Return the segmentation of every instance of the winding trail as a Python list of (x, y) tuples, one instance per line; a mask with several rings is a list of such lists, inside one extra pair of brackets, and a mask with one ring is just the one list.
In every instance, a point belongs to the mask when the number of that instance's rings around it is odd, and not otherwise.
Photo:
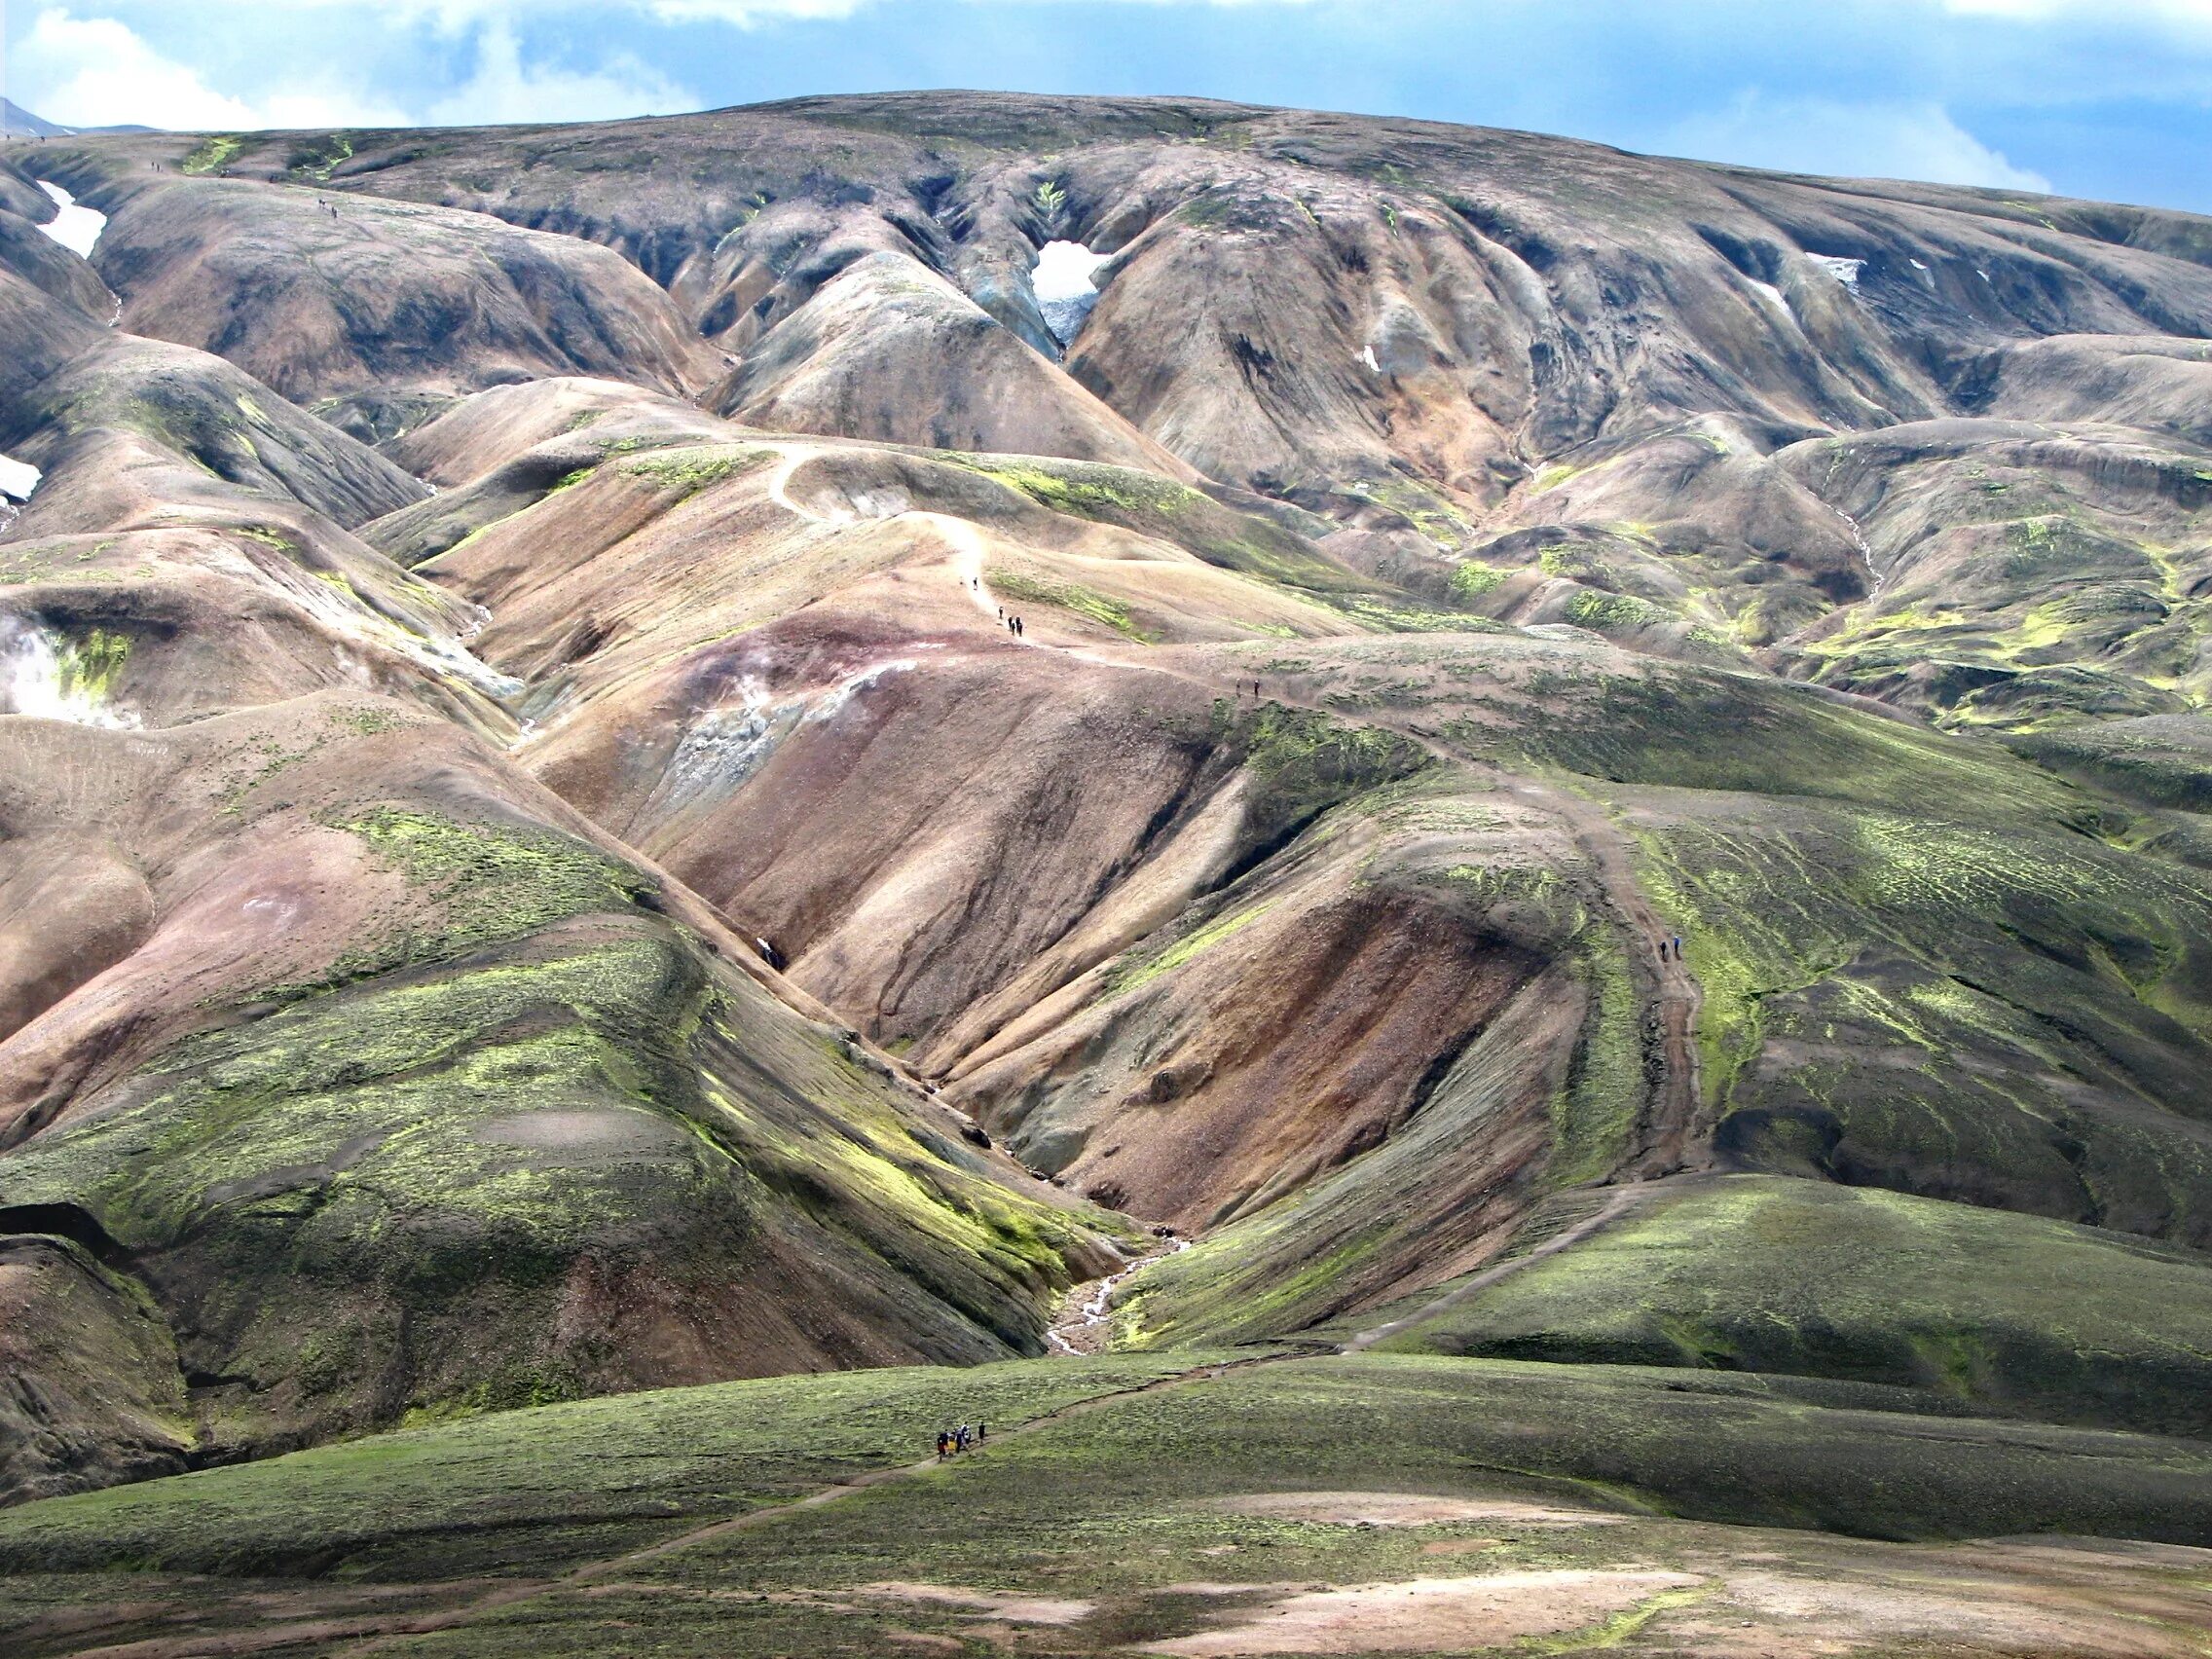
[(971, 522), (951, 515), (917, 510), (897, 516), (927, 524), (951, 545), (953, 552), (951, 567), (955, 582), (977, 608), (1016, 644), (1039, 649), (1047, 648), (1043, 643), (1030, 641), (1025, 634), (1015, 634), (1004, 629), (1004, 609), (991, 591), (984, 576), (985, 548), (981, 534)]
[[(484, 1615), (547, 1595), (605, 1583), (639, 1567), (733, 1533), (754, 1530), (891, 1483), (921, 1477), (943, 1466), (934, 1455), (920, 1461), (865, 1471), (791, 1500), (710, 1522), (653, 1543), (581, 1565), (559, 1576), (505, 1584), (457, 1605), (432, 1610), (366, 1616), (353, 1620), (324, 1620), (239, 1633), (214, 1646), (207, 1638), (167, 1638), (78, 1652), (69, 1659), (185, 1659), (189, 1656), (240, 1654), (311, 1641), (329, 1641), (353, 1639), (353, 1645), (335, 1650), (341, 1659), (374, 1653), (404, 1638), (458, 1628)], [(1313, 1357), (1309, 1352), (1293, 1350), (1204, 1364), (1140, 1384), (1086, 1396), (1006, 1429), (961, 1458), (987, 1456), (993, 1444), (1032, 1433), (1133, 1397), (1217, 1381), (1228, 1372)]]
[(793, 498), (788, 488), (793, 472), (823, 452), (806, 447), (781, 447), (782, 459), (767, 485), (772, 502), (802, 521), (816, 524), (910, 522), (929, 525), (951, 548), (951, 575), (965, 597), (1014, 643), (1042, 649), (1045, 645), (1005, 629), (1005, 609), (989, 587), (984, 573), (985, 546), (982, 535), (971, 521), (954, 515), (916, 509), (873, 517), (856, 513), (847, 521), (806, 508)]
[(1662, 951), (1674, 933), (1656, 916), (1635, 873), (1626, 835), (1604, 808), (1567, 789), (1514, 778), (1510, 786), (1516, 794), (1541, 801), (1566, 824), (1576, 846), (1592, 864), (1607, 902), (1624, 929), (1641, 938), (1643, 947), (1633, 971), (1644, 992), (1646, 1051), (1655, 1047), (1662, 1066), (1646, 1099), (1639, 1170), (1645, 1176), (1667, 1175), (1683, 1168), (1688, 1147), (1703, 1115), (1702, 1065), (1694, 1031), (1703, 1004), (1702, 987), (1683, 962)]

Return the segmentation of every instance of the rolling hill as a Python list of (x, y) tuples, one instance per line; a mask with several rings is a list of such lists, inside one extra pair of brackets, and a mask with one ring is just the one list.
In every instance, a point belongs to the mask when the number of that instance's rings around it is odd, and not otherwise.
[[(632, 1394), (671, 1455), (746, 1400), (824, 1436), (831, 1479), (906, 1479), (835, 1418), (850, 1382), (739, 1382), (874, 1367), (925, 1398), (1089, 1365), (1136, 1444), (1197, 1445), (1257, 1493), (1311, 1489), (1288, 1426), (1239, 1464), (1220, 1390), (1272, 1425), (1309, 1409), (1372, 1422), (1393, 1492), (1463, 1494), (1468, 1471), (1643, 1519), (1544, 1567), (1540, 1520), (1499, 1561), (1599, 1586), (1513, 1640), (1714, 1643), (1723, 1601), (1784, 1630), (1814, 1558), (1760, 1579), (1698, 1529), (1810, 1527), (1902, 1540), (2044, 1530), (2156, 1541), (2082, 1580), (2194, 1571), (2212, 1398), (2212, 223), (2180, 212), (1626, 156), (1589, 143), (1196, 100), (895, 94), (578, 128), (70, 136), (0, 149), (0, 453), (33, 476), (0, 524), (0, 1569), (310, 1579), (355, 1569), (415, 1612), (300, 1590), (302, 1628), (504, 1652), (541, 1617), (455, 1602), (415, 1545), (345, 1521), (344, 1485), (380, 1457), (478, 1457), (449, 1493), (461, 1520), (528, 1555), (554, 1517), (499, 1534), (496, 1472), (526, 1423), (618, 1433)], [(1082, 1613), (1023, 1621), (1022, 1650), (1272, 1651), (1229, 1616), (1445, 1568), (1129, 1467), (1021, 1381), (1040, 1488), (1081, 1466), (1143, 1494), (1093, 1520), (1100, 1552), (1153, 1524), (1241, 1589), (1039, 1561), (1022, 1584)], [(164, 1611), (86, 1623), (50, 1584), (18, 1637), (48, 1651), (232, 1627), (244, 1604), (178, 1579)], [(576, 1564), (748, 1509), (725, 1486), (660, 1511), (613, 1498)], [(927, 1577), (887, 1532), (829, 1531), (836, 1598)], [(2073, 1601), (1972, 1652), (2123, 1652)], [(196, 1492), (299, 1519), (253, 1520), (233, 1557), (199, 1532), (147, 1552)], [(2009, 1557), (1968, 1600), (2074, 1583), (2052, 1559)], [(1039, 301), (1043, 250), (1094, 265), (1095, 301)], [(1918, 1604), (1834, 1651), (1892, 1651), (1946, 1626)], [(584, 1590), (532, 1581), (562, 1641), (591, 1651)], [(758, 1652), (822, 1640), (812, 1610), (752, 1613)], [(904, 1503), (916, 1537), (961, 1475), (922, 1473)], [(88, 261), (47, 233), (58, 209), (104, 216)], [(1905, 1558), (1850, 1557), (1870, 1580), (1921, 1570)]]

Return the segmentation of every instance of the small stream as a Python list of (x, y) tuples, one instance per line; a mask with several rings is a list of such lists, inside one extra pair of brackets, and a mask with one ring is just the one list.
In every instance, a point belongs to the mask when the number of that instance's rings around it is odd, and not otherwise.
[(1083, 1286), (1072, 1287), (1065, 1305), (1047, 1332), (1051, 1350), (1055, 1354), (1086, 1355), (1103, 1351), (1112, 1299), (1119, 1287), (1140, 1271), (1161, 1260), (1193, 1247), (1191, 1240), (1172, 1235), (1157, 1240), (1154, 1246), (1112, 1274), (1091, 1282), (1095, 1287), (1088, 1298), (1079, 1300)]

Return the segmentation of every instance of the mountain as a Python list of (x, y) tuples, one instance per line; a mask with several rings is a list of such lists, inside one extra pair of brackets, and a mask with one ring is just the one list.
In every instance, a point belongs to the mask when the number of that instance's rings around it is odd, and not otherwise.
[[(42, 478), (0, 543), (0, 1289), (8, 1307), (0, 1495), (29, 1499), (404, 1427), (392, 1456), (482, 1457), (450, 1497), (495, 1527), (504, 1407), (622, 1438), (631, 1391), (678, 1456), (715, 1412), (758, 1402), (837, 1447), (848, 1382), (708, 1386), (789, 1372), (958, 1365), (1069, 1456), (1146, 1482), (1075, 1427), (1051, 1380), (1094, 1363), (1108, 1394), (1272, 1366), (1249, 1409), (1375, 1424), (1405, 1492), (1487, 1479), (1723, 1526), (1806, 1526), (1901, 1538), (2053, 1530), (2208, 1545), (2196, 1463), (2212, 1426), (2212, 221), (2147, 208), (1659, 161), (1554, 137), (1208, 102), (944, 93), (825, 98), (597, 127), (73, 137), (0, 162), (0, 451)], [(148, 1551), (177, 1482), (26, 1508), (0, 1569), (321, 1572), (405, 1549), (317, 1518), (300, 1542)], [(1567, 1622), (1691, 1643), (1709, 1590), (1689, 1572)], [(1069, 1641), (1239, 1653), (1224, 1623), (1153, 1607)], [(1196, 1407), (1146, 1399), (1128, 1431), (1241, 1469)], [(87, 272), (54, 270), (45, 180), (106, 217)], [(189, 1491), (319, 1493), (343, 1447)], [(1422, 1566), (1285, 1555), (1263, 1577), (1350, 1587)], [(1144, 1529), (1221, 1497), (1175, 1477), (1114, 1526)], [(1418, 1398), (1450, 1399), (1457, 1463), (1417, 1447)], [(1318, 1547), (1264, 1503), (1221, 1537)], [(1289, 1442), (1235, 1478), (1310, 1489)], [(847, 1542), (888, 1583), (927, 1575), (889, 1544)], [(1891, 1632), (1981, 1630), (1951, 1603)], [(1962, 1650), (2050, 1651), (2040, 1628)]]
[(4, 98), (0, 98), (0, 136), (17, 137), (49, 137), (68, 135), (73, 129), (55, 126)]

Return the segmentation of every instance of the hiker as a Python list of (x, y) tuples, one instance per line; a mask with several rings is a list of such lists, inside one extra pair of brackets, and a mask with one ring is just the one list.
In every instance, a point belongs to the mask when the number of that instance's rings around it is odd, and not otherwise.
[(978, 1444), (987, 1439), (987, 1424), (979, 1420), (977, 1429), (977, 1439)]
[(940, 1428), (936, 1437), (936, 1449), (938, 1460), (941, 1462), (947, 1455), (950, 1442), (950, 1435)]
[(1676, 961), (1681, 960), (1682, 940), (1679, 936), (1675, 936), (1672, 940), (1673, 953)]
[(787, 960), (776, 946), (763, 937), (756, 936), (754, 941), (755, 947), (763, 960), (774, 970), (782, 972), (787, 965)]

